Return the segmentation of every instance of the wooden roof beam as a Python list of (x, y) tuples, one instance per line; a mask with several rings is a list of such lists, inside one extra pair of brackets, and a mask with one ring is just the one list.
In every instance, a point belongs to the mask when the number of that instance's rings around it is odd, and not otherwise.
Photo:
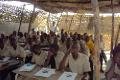
[[(57, 3), (55, 2), (62, 3), (79, 3), (84, 4), (91, 3), (91, 0), (84, 0), (72, 1), (68, 0), (70, 1), (66, 0), (59, 0), (61, 1), (57, 0), (38, 0), (38, 2), (45, 3), (43, 2), (48, 2)], [(109, 0), (98, 0), (99, 2), (104, 1), (111, 1)]]

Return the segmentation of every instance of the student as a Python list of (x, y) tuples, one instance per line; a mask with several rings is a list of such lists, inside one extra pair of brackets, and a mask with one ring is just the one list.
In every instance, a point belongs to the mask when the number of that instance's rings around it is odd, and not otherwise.
[(47, 65), (51, 65), (51, 68), (58, 69), (59, 69), (60, 62), (61, 62), (64, 56), (64, 52), (63, 52), (59, 50), (59, 46), (57, 45), (51, 45), (49, 51), (49, 57), (47, 61), (49, 61), (49, 64)]
[(32, 45), (32, 39), (31, 38), (27, 38), (25, 47), (23, 48), (26, 50), (30, 50)]
[(38, 41), (40, 41), (40, 33), (41, 32), (37, 31), (37, 35), (36, 36)]
[(100, 71), (103, 72), (104, 72), (103, 67), (102, 69), (103, 64), (103, 60), (104, 60), (106, 64), (107, 62), (107, 58), (104, 51), (104, 44), (103, 37), (104, 36), (100, 35), (100, 63), (101, 63), (100, 67)]
[(11, 35), (11, 37), (16, 39), (17, 42), (18, 40), (18, 38), (17, 33), (18, 32), (14, 31), (13, 32)]
[(58, 40), (59, 50), (65, 53), (66, 53), (67, 48), (66, 45), (67, 44), (69, 43), (65, 40), (65, 37), (63, 33), (61, 33), (62, 37), (61, 35), (61, 39)]
[(25, 43), (26, 41), (24, 36), (22, 32), (19, 32), (18, 35), (18, 42), (21, 43)]
[(26, 40), (29, 36), (28, 33), (25, 32), (24, 35), (24, 36)]
[[(39, 45), (36, 45), (32, 46), (32, 55), (33, 53), (32, 58), (30, 63), (33, 63), (41, 67), (44, 67), (46, 59), (47, 59), (47, 52), (42, 51), (40, 50), (40, 46)], [(17, 80), (34, 80), (34, 79), (27, 77), (19, 75), (17, 76)], [(36, 79), (35, 78), (35, 80), (36, 80)]]
[(120, 80), (120, 44), (119, 44), (114, 48), (113, 53), (113, 58), (111, 62), (110, 60), (110, 65), (111, 63), (110, 67), (106, 73), (106, 76), (107, 80)]
[(5, 34), (2, 33), (1, 36), (1, 40), (2, 38), (4, 43), (5, 41)]
[(91, 40), (90, 36), (87, 36), (86, 39), (86, 44), (90, 51), (91, 56), (95, 55), (94, 54), (94, 43), (92, 39)]
[(72, 48), (71, 46), (71, 50), (70, 48), (69, 50), (65, 55), (63, 59), (60, 64), (59, 68), (60, 70), (64, 70), (68, 65), (69, 67), (69, 68), (72, 72), (79, 73), (77, 74), (81, 75), (82, 79), (85, 79), (87, 76), (89, 71), (91, 71), (89, 61), (88, 55), (87, 57), (85, 54), (78, 52), (80, 51), (80, 47), (78, 43), (73, 43)]
[(88, 56), (90, 56), (90, 52), (88, 46), (87, 46), (85, 41), (82, 39), (79, 40), (80, 47), (80, 49), (81, 47), (80, 52), (86, 54)]
[(32, 63), (34, 63), (42, 67), (43, 66), (45, 65), (45, 62), (47, 58), (48, 54), (47, 52), (40, 50), (40, 46), (38, 45), (34, 45), (32, 48), (33, 55), (32, 59)]
[(0, 40), (0, 57), (4, 57), (7, 56), (7, 50), (8, 50), (4, 43), (3, 39), (1, 37)]
[(33, 28), (30, 33), (30, 37), (35, 36), (36, 36), (36, 32), (34, 28)]
[(66, 45), (67, 50), (70, 48), (71, 44), (72, 43), (71, 38), (67, 38)]
[(8, 48), (8, 52), (7, 56), (9, 57), (16, 58), (22, 58), (24, 61), (26, 56), (24, 49), (18, 45), (17, 44), (16, 39), (12, 37), (11, 39), (10, 37), (10, 46)]
[(94, 64), (93, 66), (94, 56), (94, 44), (93, 40), (89, 35), (88, 37), (86, 33), (85, 35), (85, 39), (88, 50), (89, 48), (90, 55), (89, 59), (91, 70), (91, 72), (89, 72), (90, 76), (90, 80), (93, 80), (93, 76), (94, 66), (93, 68)]

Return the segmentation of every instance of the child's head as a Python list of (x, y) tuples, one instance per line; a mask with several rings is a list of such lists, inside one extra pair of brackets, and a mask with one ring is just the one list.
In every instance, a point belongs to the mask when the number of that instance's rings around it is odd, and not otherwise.
[(0, 48), (3, 49), (4, 47), (4, 42), (2, 38), (0, 38)]
[(17, 47), (17, 42), (15, 38), (13, 37), (14, 38), (10, 38), (10, 42), (11, 48), (12, 46), (15, 50)]
[(40, 55), (41, 51), (40, 46), (39, 45), (36, 45), (32, 46), (32, 52), (37, 55)]
[(49, 51), (53, 53), (55, 55), (57, 55), (57, 53), (59, 50), (59, 46), (57, 45), (52, 44), (51, 46), (50, 44), (50, 48)]

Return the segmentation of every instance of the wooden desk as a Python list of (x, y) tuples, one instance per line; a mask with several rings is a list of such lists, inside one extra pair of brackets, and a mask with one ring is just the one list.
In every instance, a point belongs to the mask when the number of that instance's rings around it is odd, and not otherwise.
[(4, 62), (0, 61), (0, 71), (4, 70), (12, 66), (19, 64), (19, 62), (15, 60), (9, 60), (11, 61)]
[(0, 63), (0, 71), (6, 69), (8, 67), (8, 63)]
[(15, 69), (18, 68), (19, 62), (19, 61), (14, 60), (10, 60), (6, 62), (2, 61), (4, 62), (0, 61), (1, 68), (0, 66), (0, 80), (4, 80), (10, 72), (11, 72)]
[[(13, 71), (14, 73), (19, 74), (26, 77), (30, 78), (30, 80), (32, 79), (35, 80), (58, 80), (60, 76), (61, 76), (63, 72), (57, 71), (56, 72), (56, 73), (51, 76), (47, 78), (41, 77), (37, 77), (33, 75), (41, 69), (41, 68), (37, 66), (38, 67), (34, 67), (36, 68), (30, 72), (20, 72), (19, 70), (20, 68), (17, 69)], [(75, 80), (82, 80), (80, 78), (80, 74), (79, 76), (78, 74)]]

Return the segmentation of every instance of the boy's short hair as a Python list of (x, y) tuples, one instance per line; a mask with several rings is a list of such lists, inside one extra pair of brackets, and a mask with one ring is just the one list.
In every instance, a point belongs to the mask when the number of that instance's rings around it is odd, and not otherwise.
[(72, 47), (75, 46), (76, 46), (80, 49), (81, 48), (79, 43), (77, 41), (73, 41)]
[(50, 50), (51, 48), (55, 50), (59, 50), (59, 46), (55, 44), (51, 44), (50, 46)]
[(33, 45), (31, 50), (34, 54), (35, 53), (37, 52), (34, 50), (39, 49), (41, 49), (39, 45)]

